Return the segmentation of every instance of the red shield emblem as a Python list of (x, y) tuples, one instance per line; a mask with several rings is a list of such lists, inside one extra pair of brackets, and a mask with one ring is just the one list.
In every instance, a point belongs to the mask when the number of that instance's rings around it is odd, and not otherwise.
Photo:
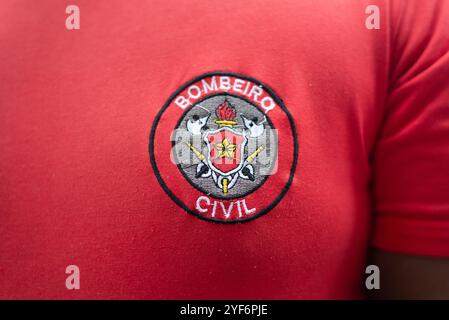
[(209, 157), (208, 162), (211, 168), (219, 174), (222, 175), (230, 175), (240, 170), (244, 162), (243, 155), (244, 157), (244, 148), (247, 142), (247, 140), (243, 133), (238, 132), (229, 127), (225, 127), (220, 129), (208, 132), (206, 134), (204, 138), (209, 150)]

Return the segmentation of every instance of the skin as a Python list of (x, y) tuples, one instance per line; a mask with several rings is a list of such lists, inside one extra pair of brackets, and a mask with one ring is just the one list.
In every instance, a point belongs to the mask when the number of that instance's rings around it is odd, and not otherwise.
[(378, 250), (373, 250), (369, 258), (369, 264), (374, 264), (378, 266), (380, 270), (380, 290), (371, 290), (367, 293), (371, 299), (449, 299), (449, 259), (445, 258), (436, 258), (415, 256), (392, 253)]

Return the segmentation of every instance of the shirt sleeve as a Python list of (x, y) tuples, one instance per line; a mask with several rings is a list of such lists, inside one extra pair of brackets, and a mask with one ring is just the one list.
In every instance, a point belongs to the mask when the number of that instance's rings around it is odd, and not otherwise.
[(384, 119), (372, 157), (374, 222), (372, 245), (377, 248), (388, 251), (410, 254), (443, 257), (449, 257), (449, 0), (408, 0), (406, 1), (390, 1), (389, 31), (390, 71), (390, 84)]

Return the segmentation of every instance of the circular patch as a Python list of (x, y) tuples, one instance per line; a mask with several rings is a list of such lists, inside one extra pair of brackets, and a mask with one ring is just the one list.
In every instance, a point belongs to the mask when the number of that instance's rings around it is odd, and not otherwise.
[(267, 213), (279, 202), (287, 191), (292, 181), (296, 166), (298, 151), (295, 126), (291, 116), (282, 102), (271, 89), (254, 79), (230, 73), (215, 72), (202, 75), (184, 85), (173, 94), (157, 115), (150, 134), (149, 150), (151, 162), (158, 181), (170, 198), (186, 211), (200, 218), (211, 221), (231, 223), (248, 221)]

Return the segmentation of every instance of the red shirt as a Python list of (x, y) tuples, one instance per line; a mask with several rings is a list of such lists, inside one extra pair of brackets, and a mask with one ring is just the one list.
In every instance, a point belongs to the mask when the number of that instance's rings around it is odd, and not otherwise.
[[(397, 253), (449, 257), (449, 1), (416, 1), (258, 1), (78, 1), (81, 22), (79, 30), (66, 30), (64, 1), (3, 1), (0, 7), (0, 298), (135, 298), (238, 299), (361, 298), (366, 254), (370, 246)], [(276, 158), (267, 179), (260, 175), (260, 165), (249, 158), (249, 144), (258, 132), (247, 123), (254, 117), (261, 130), (277, 129)], [(191, 168), (181, 167), (170, 161), (173, 132), (178, 127), (200, 136), (204, 150), (183, 148), (195, 161)], [(65, 267), (77, 264), (81, 273), (81, 290), (65, 289)], [(368, 29), (366, 7), (373, 4), (380, 8), (380, 29)], [(212, 77), (228, 76), (229, 85), (213, 87)], [(228, 166), (215, 162), (215, 156), (236, 160)], [(195, 127), (201, 114), (210, 116), (206, 126)], [(205, 81), (210, 90), (190, 88)]]

